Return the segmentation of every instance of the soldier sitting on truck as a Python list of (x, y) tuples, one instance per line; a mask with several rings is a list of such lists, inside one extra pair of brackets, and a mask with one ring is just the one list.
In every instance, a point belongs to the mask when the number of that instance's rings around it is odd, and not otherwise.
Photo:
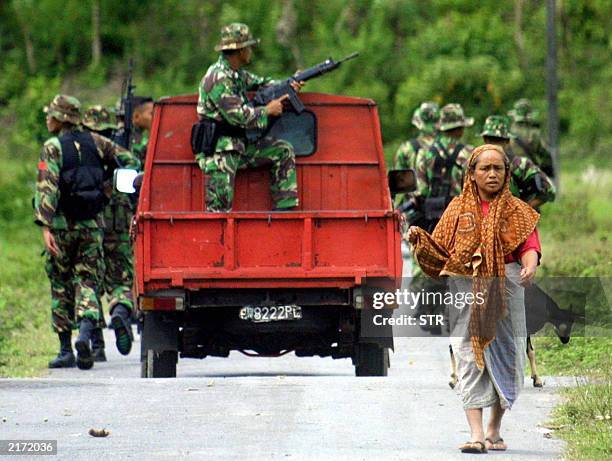
[[(273, 100), (264, 106), (254, 107), (247, 98), (247, 93), (272, 82), (270, 78), (257, 76), (243, 69), (251, 60), (253, 46), (259, 43), (259, 39), (254, 39), (245, 24), (233, 23), (221, 29), (221, 41), (214, 49), (222, 52), (217, 62), (210, 66), (200, 83), (197, 110), (200, 120), (209, 120), (215, 134), (209, 139), (210, 151), (196, 153), (196, 160), (206, 176), (206, 205), (208, 211), (228, 211), (232, 208), (235, 176), (238, 169), (267, 165), (271, 165), (271, 190), (275, 210), (287, 210), (298, 206), (297, 184), (294, 151), (291, 144), (283, 140), (265, 136), (250, 144), (246, 138), (246, 129), (266, 129), (270, 122), (270, 117), (279, 116), (283, 111), (282, 102), (286, 96)], [(295, 91), (300, 91), (301, 82), (291, 82)]]

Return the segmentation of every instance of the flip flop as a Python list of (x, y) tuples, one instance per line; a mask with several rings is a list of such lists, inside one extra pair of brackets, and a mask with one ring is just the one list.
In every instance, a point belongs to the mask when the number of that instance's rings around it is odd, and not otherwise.
[(488, 438), (485, 439), (485, 443), (489, 442), (488, 443), (488, 447), (487, 445), (488, 450), (495, 451), (505, 451), (507, 450), (507, 446), (504, 441), (501, 437), (494, 441), (492, 439)]
[(462, 453), (469, 453), (476, 454), (487, 453), (487, 449), (484, 443), (479, 441), (468, 441), (459, 447)]

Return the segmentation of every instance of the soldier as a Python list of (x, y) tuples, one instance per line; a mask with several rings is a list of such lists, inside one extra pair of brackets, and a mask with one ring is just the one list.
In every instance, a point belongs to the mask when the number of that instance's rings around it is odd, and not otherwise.
[[(429, 149), (421, 149), (417, 156), (416, 164), (417, 190), (413, 196), (415, 214), (416, 218), (413, 225), (418, 225), (432, 232), (450, 201), (461, 193), (463, 183), (464, 167), (471, 155), (471, 146), (467, 146), (460, 142), (466, 127), (472, 126), (474, 122), (473, 118), (466, 118), (460, 104), (447, 104), (441, 110), (438, 125), (438, 134), (434, 142)], [(438, 292), (445, 293), (445, 284), (424, 276), (418, 268), (413, 275), (411, 286), (412, 291)], [(434, 303), (420, 302), (416, 312), (420, 315), (431, 315), (441, 310), (443, 307)], [(436, 325), (425, 325), (420, 327), (435, 334), (441, 334), (441, 327)], [(414, 264), (415, 270), (419, 264)]]
[[(413, 112), (412, 123), (420, 132), (417, 137), (404, 142), (400, 145), (396, 153), (394, 163), (394, 168), (399, 169), (415, 169), (417, 154), (422, 149), (428, 149), (434, 143), (436, 132), (436, 125), (439, 120), (439, 106), (434, 102), (424, 102)], [(398, 194), (396, 201), (397, 208), (404, 212), (409, 222), (412, 219), (411, 208), (407, 202), (410, 195)]]
[(506, 153), (510, 162), (509, 170), (512, 176), (511, 178), (510, 189), (513, 194), (533, 207), (537, 209), (542, 203), (554, 201), (556, 192), (554, 185), (548, 176), (532, 161), (528, 157), (515, 155), (511, 141), (512, 137), (509, 130), (510, 120), (508, 117), (495, 115), (487, 117), (481, 135), (485, 143), (500, 145)]
[[(133, 207), (128, 195), (113, 190), (112, 177), (108, 176), (105, 181), (105, 192), (109, 200), (104, 209), (104, 220), (105, 224), (103, 244), (104, 256), (102, 278), (103, 283), (99, 291), (100, 297), (105, 293), (110, 297), (109, 308), (112, 317), (111, 325), (116, 331), (123, 327), (121, 320), (122, 316), (130, 316), (134, 307), (132, 291), (133, 277), (133, 253), (129, 231), (129, 227), (133, 214)], [(92, 106), (85, 112), (83, 124), (90, 130), (98, 133), (110, 135), (116, 127), (111, 118), (111, 112), (101, 106)], [(96, 328), (92, 336), (92, 345), (94, 361), (105, 361), (104, 344), (101, 329)], [(124, 355), (128, 355), (131, 349), (131, 326), (127, 335), (117, 335), (117, 349)], [(134, 154), (130, 154), (132, 158), (129, 167), (139, 168), (140, 163)], [(119, 165), (124, 167), (129, 165)]]
[(132, 117), (133, 130), (132, 128), (131, 150), (140, 161), (143, 169), (145, 165), (145, 161), (146, 151), (149, 139), (149, 134), (152, 126), (154, 103), (153, 98), (148, 96), (133, 96), (132, 101), (133, 112)]
[(427, 149), (432, 145), (435, 139), (436, 131), (436, 125), (439, 120), (439, 106), (434, 102), (428, 101), (423, 103), (414, 111), (412, 119), (412, 125), (418, 129), (419, 133), (417, 137), (404, 142), (400, 145), (396, 153), (394, 165), (395, 169), (414, 169), (416, 164), (416, 158), (418, 151), (422, 148)]
[(517, 155), (527, 157), (533, 161), (547, 175), (553, 179), (554, 173), (552, 155), (541, 139), (539, 113), (533, 109), (530, 101), (524, 98), (517, 101), (514, 105), (513, 109), (507, 113), (512, 119), (512, 125), (510, 131), (512, 135), (510, 142), (513, 152)]
[(421, 226), (431, 232), (437, 223), (444, 210), (452, 198), (459, 195), (462, 189), (464, 170), (464, 166), (470, 156), (471, 147), (460, 143), (465, 127), (473, 126), (474, 118), (466, 118), (460, 104), (447, 104), (441, 110), (438, 126), (439, 133), (434, 142), (427, 150), (423, 149), (418, 153), (416, 163), (417, 190), (415, 195), (424, 214), (424, 220)]
[[(221, 41), (214, 50), (222, 52), (217, 62), (209, 67), (200, 84), (197, 111), (200, 118), (214, 121), (220, 134), (213, 155), (196, 154), (196, 160), (206, 176), (206, 206), (209, 211), (228, 211), (232, 208), (235, 175), (238, 169), (263, 165), (271, 165), (271, 190), (275, 210), (287, 210), (298, 206), (297, 184), (293, 146), (285, 141), (267, 136), (254, 143), (247, 143), (245, 129), (264, 129), (269, 125), (270, 117), (279, 116), (283, 112), (282, 102), (286, 96), (272, 101), (265, 106), (254, 107), (247, 98), (246, 93), (272, 82), (270, 78), (259, 77), (243, 69), (251, 60), (253, 46), (260, 42), (253, 38), (246, 24), (233, 23), (221, 29)], [(301, 88), (302, 83), (295, 82), (291, 84), (297, 92)]]
[(89, 369), (94, 365), (90, 347), (91, 333), (100, 320), (100, 309), (97, 293), (99, 262), (102, 258), (103, 222), (102, 210), (104, 205), (103, 176), (105, 166), (111, 168), (119, 161), (128, 164), (130, 160), (129, 153), (107, 139), (98, 135), (84, 132), (80, 126), (80, 102), (76, 98), (65, 95), (57, 95), (45, 109), (47, 116), (46, 122), (49, 132), (55, 135), (46, 141), (41, 152), (34, 205), (35, 211), (35, 223), (41, 226), (45, 245), (46, 261), (46, 270), (50, 280), (52, 301), (51, 305), (53, 329), (59, 334), (60, 351), (57, 357), (49, 362), (49, 368), (72, 367), (76, 363), (71, 344), (71, 331), (74, 326), (75, 313), (79, 331), (75, 345), (77, 352), (76, 364), (81, 369)]

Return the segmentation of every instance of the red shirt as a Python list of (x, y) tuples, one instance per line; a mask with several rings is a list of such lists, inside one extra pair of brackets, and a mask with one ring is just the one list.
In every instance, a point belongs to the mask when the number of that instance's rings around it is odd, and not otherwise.
[[(541, 255), (541, 246), (538, 233), (536, 227), (527, 238), (527, 239), (518, 246), (515, 251), (505, 256), (505, 263), (520, 262), (520, 258), (529, 250), (535, 250), (538, 255), (538, 266)], [(481, 200), (481, 209), (484, 217), (488, 214), (490, 203), (485, 201)]]

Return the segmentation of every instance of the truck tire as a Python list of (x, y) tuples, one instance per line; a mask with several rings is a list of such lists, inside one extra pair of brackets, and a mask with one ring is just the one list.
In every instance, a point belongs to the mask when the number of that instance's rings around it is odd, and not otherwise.
[(178, 353), (175, 351), (157, 351), (149, 349), (144, 357), (141, 358), (141, 378), (172, 378), (176, 377), (176, 373), (178, 357)]
[(363, 343), (358, 345), (357, 352), (357, 362), (355, 366), (355, 376), (387, 376), (389, 365), (389, 355), (388, 348), (372, 343)]

